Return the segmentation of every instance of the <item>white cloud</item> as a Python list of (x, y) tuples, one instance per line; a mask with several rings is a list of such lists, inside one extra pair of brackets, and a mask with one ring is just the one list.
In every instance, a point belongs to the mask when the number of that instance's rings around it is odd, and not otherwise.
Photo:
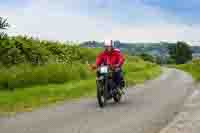
[(142, 27), (134, 27), (129, 26), (125, 27), (118, 27), (114, 29), (112, 33), (107, 36), (109, 36), (115, 39), (118, 39), (126, 41), (126, 40), (131, 41), (154, 42), (164, 41), (175, 42), (179, 40), (183, 40), (188, 42), (195, 43), (190, 41), (194, 40), (198, 40), (199, 37), (198, 36), (200, 33), (200, 28), (198, 27), (193, 27), (191, 28), (185, 25), (178, 24), (180, 25), (172, 24), (165, 24), (163, 25), (152, 26)]
[(162, 41), (164, 40), (169, 41), (184, 40), (186, 41), (197, 40), (200, 33), (200, 26), (190, 27), (184, 24), (179, 24), (176, 20), (168, 21), (166, 20), (175, 18), (175, 16), (166, 13), (159, 9), (155, 9), (147, 6), (140, 3), (133, 7), (133, 12), (136, 18), (140, 17), (140, 15), (146, 16), (146, 14), (150, 14), (153, 18), (159, 22), (153, 24), (149, 24), (149, 20), (144, 18), (144, 22), (141, 24), (130, 24), (121, 24), (112, 19), (112, 16), (107, 15), (103, 13), (103, 14), (95, 16), (89, 15), (88, 16), (87, 11), (83, 13), (84, 8), (89, 8), (89, 4), (90, 0), (86, 0), (84, 3), (82, 0), (57, 0), (59, 1), (51, 0), (45, 0), (41, 1), (37, 0), (31, 0), (28, 6), (24, 8), (18, 8), (0, 7), (0, 13), (4, 16), (9, 18), (9, 22), (13, 25), (9, 30), (9, 34), (14, 35), (20, 34), (24, 34), (32, 36), (39, 37), (43, 39), (58, 40), (78, 40), (82, 41), (89, 40), (102, 40), (109, 37), (110, 38), (122, 40), (127, 41), (144, 41)]

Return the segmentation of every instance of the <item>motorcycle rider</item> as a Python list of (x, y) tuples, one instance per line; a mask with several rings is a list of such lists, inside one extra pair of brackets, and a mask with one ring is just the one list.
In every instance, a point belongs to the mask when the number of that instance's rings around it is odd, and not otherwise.
[(91, 65), (92, 69), (96, 69), (98, 67), (102, 64), (105, 64), (110, 66), (113, 71), (113, 80), (116, 85), (117, 86), (124, 87), (124, 83), (121, 69), (123, 64), (124, 64), (125, 58), (124, 60), (124, 56), (121, 53), (119, 49), (114, 48), (114, 42), (111, 40), (107, 40), (103, 42), (105, 43), (104, 44), (105, 50), (99, 54), (96, 58), (96, 64)]

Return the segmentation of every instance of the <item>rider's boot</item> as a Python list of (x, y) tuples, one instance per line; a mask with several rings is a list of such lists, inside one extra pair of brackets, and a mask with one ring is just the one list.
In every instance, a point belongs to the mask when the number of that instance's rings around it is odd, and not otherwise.
[(125, 86), (125, 81), (122, 77), (120, 83), (120, 89), (123, 89)]

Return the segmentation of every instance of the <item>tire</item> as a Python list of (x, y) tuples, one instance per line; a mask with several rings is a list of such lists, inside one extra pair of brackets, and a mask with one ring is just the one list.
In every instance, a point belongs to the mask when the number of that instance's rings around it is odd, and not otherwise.
[(124, 80), (121, 80), (120, 86), (121, 88), (125, 88), (126, 86), (126, 84)]
[(101, 98), (105, 98), (103, 97), (101, 92), (97, 91), (97, 97), (98, 103), (100, 108), (103, 108), (105, 105), (105, 100)]
[(105, 90), (103, 88), (102, 89), (100, 83), (97, 82), (97, 100), (100, 108), (102, 108), (106, 105), (107, 99), (106, 101)]
[(117, 93), (113, 98), (115, 103), (119, 103), (121, 100), (121, 94)]

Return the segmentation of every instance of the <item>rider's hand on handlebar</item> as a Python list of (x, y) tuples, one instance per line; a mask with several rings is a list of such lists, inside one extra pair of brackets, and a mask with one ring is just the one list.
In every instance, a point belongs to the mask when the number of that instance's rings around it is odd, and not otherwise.
[(114, 64), (116, 65), (110, 65), (111, 70), (115, 70), (115, 69), (120, 67), (120, 65), (118, 64)]
[(95, 70), (97, 68), (96, 64), (89, 64), (90, 69)]
[(120, 66), (120, 64), (115, 64), (115, 66), (114, 64), (115, 68), (119, 68)]
[(113, 70), (115, 69), (114, 65), (110, 65), (110, 69)]

